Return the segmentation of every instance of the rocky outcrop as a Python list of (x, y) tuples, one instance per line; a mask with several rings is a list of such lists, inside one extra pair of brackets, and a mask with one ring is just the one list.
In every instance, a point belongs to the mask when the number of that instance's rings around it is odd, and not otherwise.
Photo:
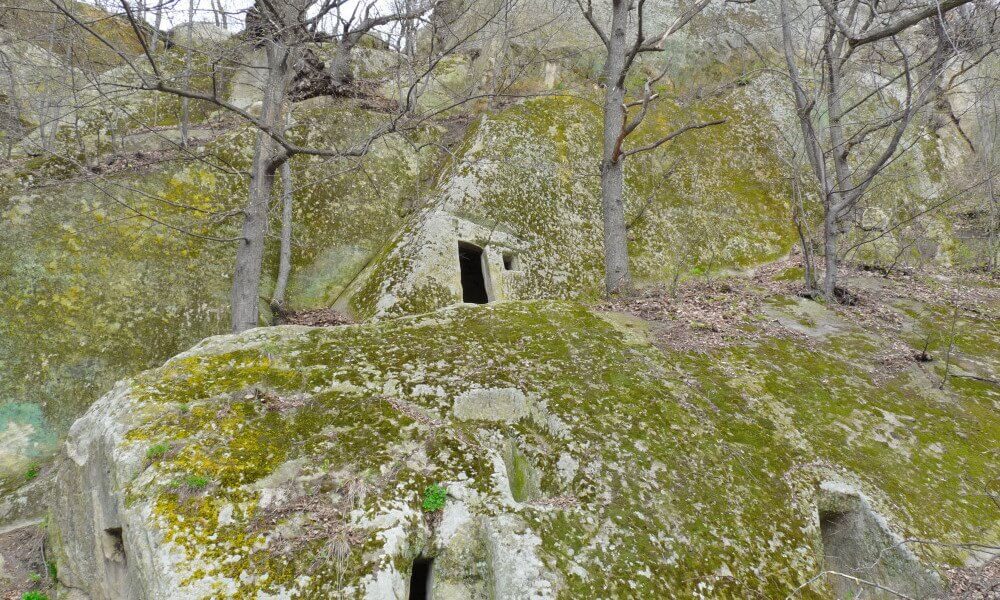
[[(405, 598), (413, 585), (428, 585), (435, 598), (580, 598), (601, 590), (609, 597), (784, 597), (795, 590), (812, 597), (833, 594), (821, 574), (831, 551), (849, 549), (856, 564), (876, 547), (892, 560), (872, 578), (924, 597), (942, 585), (926, 565), (976, 560), (956, 542), (1000, 538), (994, 506), (974, 489), (998, 474), (988, 452), (999, 444), (996, 412), (981, 410), (988, 393), (965, 387), (946, 392), (923, 384), (917, 367), (875, 380), (869, 368), (881, 342), (844, 321), (821, 337), (789, 335), (697, 353), (653, 347), (637, 322), (559, 302), (513, 302), (451, 308), (419, 317), (331, 328), (282, 326), (209, 339), (161, 367), (118, 385), (72, 427), (58, 476), (60, 490), (51, 517), (62, 585), (85, 590), (93, 598), (273, 598), (312, 597)], [(934, 545), (907, 544), (913, 538), (942, 542)]]
[[(593, 176), (600, 147), (600, 111), (590, 102), (565, 96), (530, 100), (477, 121), (442, 172), (437, 185), (425, 206), (339, 298), (337, 305), (361, 318), (417, 314), (463, 300), (457, 264), (458, 243), (470, 243), (483, 249), (485, 271), (495, 300), (572, 299), (595, 297), (602, 291), (603, 269), (599, 183)], [(650, 282), (668, 282), (677, 274), (703, 269), (744, 267), (774, 259), (788, 251), (795, 235), (787, 215), (788, 197), (770, 146), (772, 123), (747, 117), (764, 111), (749, 94), (735, 93), (710, 116), (729, 118), (726, 131), (710, 129), (682, 139), (657, 160), (636, 160), (626, 170), (626, 197), (632, 199), (628, 214), (631, 258), (637, 279)], [(680, 114), (680, 107), (663, 104), (651, 112), (646, 136), (668, 132), (674, 123), (691, 117)]]

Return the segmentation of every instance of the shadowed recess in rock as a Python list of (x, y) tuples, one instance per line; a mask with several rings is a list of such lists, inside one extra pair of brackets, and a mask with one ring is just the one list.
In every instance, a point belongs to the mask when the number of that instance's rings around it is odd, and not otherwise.
[(819, 521), (823, 545), (824, 568), (828, 571), (830, 584), (836, 598), (857, 598), (862, 596), (877, 598), (903, 597), (922, 598), (936, 597), (940, 594), (939, 583), (932, 574), (923, 569), (917, 559), (909, 552), (902, 539), (895, 539), (877, 515), (873, 513), (865, 501), (857, 497), (836, 493), (828, 493), (821, 501)]
[(489, 302), (486, 268), (483, 258), (483, 249), (467, 242), (459, 242), (458, 249), (463, 295), (463, 301), (469, 303), (484, 304)]
[(432, 565), (433, 559), (420, 556), (413, 563), (408, 596), (409, 600), (425, 600), (430, 598)]

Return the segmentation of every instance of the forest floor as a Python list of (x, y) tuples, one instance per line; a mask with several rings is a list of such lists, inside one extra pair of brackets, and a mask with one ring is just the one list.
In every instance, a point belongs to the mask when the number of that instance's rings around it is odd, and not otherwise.
[[(775, 337), (810, 338), (805, 329), (768, 311), (768, 304), (787, 305), (790, 298), (802, 297), (805, 288), (798, 259), (788, 258), (761, 266), (746, 273), (704, 276), (690, 279), (670, 288), (661, 286), (642, 289), (632, 296), (617, 298), (599, 305), (599, 309), (625, 313), (655, 324), (656, 342), (673, 351), (703, 351)], [(809, 318), (827, 321), (816, 324), (820, 329), (835, 330), (838, 323), (858, 325), (889, 340), (899, 340), (894, 346), (898, 356), (885, 357), (889, 362), (916, 360), (912, 349), (900, 339), (906, 318), (897, 305), (901, 301), (958, 311), (958, 315), (992, 322), (1000, 336), (1000, 281), (984, 275), (964, 275), (959, 278), (943, 273), (923, 273), (916, 275), (896, 272), (887, 276), (867, 269), (845, 267), (841, 269), (840, 280), (850, 300), (849, 304), (829, 304), (820, 299), (800, 303)]]
[(44, 542), (46, 534), (37, 521), (16, 523), (0, 529), (0, 600), (20, 600), (29, 592), (38, 592), (54, 599), (52, 574), (46, 563)]
[(954, 600), (1000, 600), (1000, 556), (991, 561), (977, 568), (971, 568), (949, 569), (946, 573), (949, 583), (949, 599)]

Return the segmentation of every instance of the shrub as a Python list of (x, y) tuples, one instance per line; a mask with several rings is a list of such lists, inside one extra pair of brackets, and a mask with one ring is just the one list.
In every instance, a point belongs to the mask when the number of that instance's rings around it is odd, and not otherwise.
[(34, 479), (39, 475), (40, 471), (40, 467), (36, 465), (31, 465), (25, 473), (25, 480), (30, 481)]
[(440, 485), (433, 484), (425, 488), (423, 504), (423, 510), (429, 512), (434, 512), (442, 509), (445, 504), (447, 493), (447, 489)]
[(49, 597), (45, 594), (41, 592), (35, 591), (25, 592), (21, 597), (21, 600), (49, 600)]

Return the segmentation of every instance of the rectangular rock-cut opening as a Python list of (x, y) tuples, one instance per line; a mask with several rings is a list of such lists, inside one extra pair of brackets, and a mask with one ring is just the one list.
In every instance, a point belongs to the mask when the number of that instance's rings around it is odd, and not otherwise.
[(431, 576), (433, 559), (421, 556), (413, 561), (409, 589), (409, 600), (428, 600), (431, 596)]
[[(850, 512), (834, 512), (821, 510), (818, 515), (823, 546), (823, 554), (824, 570), (841, 572), (860, 577), (862, 574), (856, 572), (860, 550), (857, 538), (857, 532), (853, 526)], [(857, 589), (856, 585), (850, 580), (834, 576), (829, 578), (829, 582), (834, 591), (835, 597), (840, 598), (851, 597)]]
[(467, 303), (484, 304), (490, 302), (489, 285), (489, 277), (486, 263), (483, 256), (483, 249), (467, 242), (459, 242), (458, 249), (463, 295), (463, 301)]
[(514, 271), (519, 269), (519, 257), (515, 253), (511, 252), (505, 252), (503, 255), (503, 259), (504, 269), (508, 271)]

